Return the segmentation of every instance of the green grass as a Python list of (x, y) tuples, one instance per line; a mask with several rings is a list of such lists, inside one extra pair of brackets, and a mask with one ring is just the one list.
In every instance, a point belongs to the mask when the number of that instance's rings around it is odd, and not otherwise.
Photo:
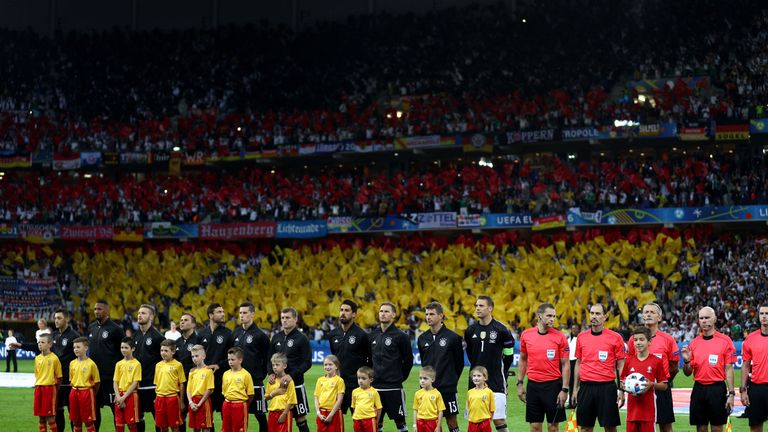
[[(0, 388), (0, 417), (3, 421), (2, 432), (24, 432), (37, 430), (37, 420), (32, 415), (32, 403), (33, 393), (32, 389), (18, 389)], [(516, 394), (510, 394), (508, 400), (507, 414), (509, 430), (514, 432), (530, 430), (524, 420), (524, 404), (517, 399)], [(412, 403), (412, 396), (418, 388), (418, 369), (414, 368), (405, 386), (408, 404)], [(314, 389), (315, 382), (323, 373), (321, 366), (315, 364), (305, 377), (310, 397)], [(695, 428), (689, 425), (687, 416), (677, 415), (677, 422), (674, 426), (675, 432), (695, 432)], [(692, 387), (692, 377), (686, 377), (681, 373), (675, 378), (675, 386), (679, 388)], [(733, 430), (738, 431), (749, 430), (747, 420), (733, 418)], [(29, 360), (19, 361), (19, 372), (33, 372), (33, 362)], [(112, 416), (110, 411), (104, 407), (102, 411), (105, 424), (111, 424)], [(314, 409), (311, 409), (309, 419), (310, 430), (316, 430), (315, 423)], [(394, 423), (386, 418), (384, 431), (395, 431)], [(258, 425), (251, 416), (249, 430), (254, 432), (258, 430)], [(351, 416), (347, 415), (345, 418), (347, 431), (352, 431)], [(460, 414), (460, 427), (462, 431), (466, 431), (466, 422)], [(460, 393), (460, 403), (463, 407), (465, 395)], [(740, 373), (736, 371), (736, 384), (740, 383)], [(104, 427), (102, 431), (112, 431), (114, 427)], [(461, 382), (465, 382), (467, 374), (466, 370), (462, 377)], [(215, 415), (216, 423), (220, 426), (220, 417)], [(412, 425), (411, 411), (407, 424)], [(565, 424), (560, 424), (560, 430), (565, 431)], [(622, 421), (624, 421), (625, 412), (622, 412)], [(148, 417), (148, 423), (152, 423), (152, 419)], [(622, 426), (618, 430), (625, 430)]]

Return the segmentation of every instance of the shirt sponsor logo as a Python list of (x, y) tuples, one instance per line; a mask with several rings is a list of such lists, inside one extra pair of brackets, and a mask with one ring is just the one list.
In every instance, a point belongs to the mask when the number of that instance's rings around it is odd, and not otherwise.
[(606, 351), (599, 351), (598, 354), (598, 358), (600, 362), (606, 362), (608, 358), (608, 352)]

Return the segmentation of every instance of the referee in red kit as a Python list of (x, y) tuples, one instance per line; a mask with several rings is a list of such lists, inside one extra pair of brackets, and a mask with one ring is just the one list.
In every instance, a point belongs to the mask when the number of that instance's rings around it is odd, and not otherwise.
[(715, 330), (715, 311), (710, 307), (702, 307), (698, 314), (700, 333), (688, 346), (682, 349), (682, 355), (684, 362), (683, 373), (687, 376), (694, 375), (694, 386), (691, 394), (690, 411), (690, 424), (696, 426), (698, 431), (706, 431), (707, 426), (711, 426), (711, 432), (721, 432), (733, 405), (735, 393), (734, 388), (734, 364), (736, 360), (735, 349), (731, 338)]
[(760, 329), (749, 334), (742, 346), (743, 363), (742, 368), (742, 384), (740, 390), (740, 396), (743, 404), (749, 408), (748, 413), (749, 425), (752, 432), (762, 432), (763, 424), (768, 418), (768, 304), (758, 308), (758, 314)]
[[(519, 378), (517, 382), (517, 391), (519, 399), (526, 404), (526, 422), (530, 423), (530, 432), (541, 432), (545, 418), (550, 432), (559, 431), (558, 423), (566, 421), (565, 408), (569, 390), (567, 384), (570, 378), (569, 344), (563, 333), (553, 328), (556, 313), (554, 305), (545, 302), (539, 306), (536, 312), (537, 318), (537, 326), (524, 331), (520, 338)], [(527, 388), (523, 388), (523, 379), (528, 376)]]

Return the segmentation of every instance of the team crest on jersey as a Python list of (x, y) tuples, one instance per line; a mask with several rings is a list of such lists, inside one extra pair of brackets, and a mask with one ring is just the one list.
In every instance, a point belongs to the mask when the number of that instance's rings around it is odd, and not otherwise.
[(224, 337), (221, 335), (220, 335), (216, 337), (216, 342), (219, 344), (223, 344), (224, 340)]
[(294, 340), (290, 339), (286, 343), (288, 347), (293, 347), (294, 343)]
[(348, 343), (350, 344), (354, 344), (356, 341), (356, 337), (354, 336), (350, 336), (348, 339)]
[(430, 400), (433, 401), (437, 398), (433, 395), (431, 395)]
[(189, 344), (188, 346), (187, 344), (187, 349), (190, 353), (192, 351), (193, 345)]
[(491, 331), (489, 336), (491, 341), (494, 341), (497, 337), (498, 335), (496, 331)]
[(549, 360), (554, 360), (555, 358), (556, 351), (553, 349), (548, 349), (546, 353), (548, 361)]
[(101, 332), (103, 333), (101, 334), (103, 339), (107, 339), (109, 335), (108, 331), (104, 330), (106, 331)]
[(708, 361), (711, 366), (713, 366), (717, 365), (718, 361), (718, 355), (716, 354), (710, 354), (708, 358)]
[(599, 351), (598, 354), (598, 358), (600, 362), (606, 362), (608, 358), (608, 352), (606, 351)]
[(68, 339), (64, 338), (63, 338), (61, 342), (62, 346), (65, 346), (66, 347), (68, 343)]
[(246, 338), (246, 343), (250, 344), (251, 343), (253, 342), (253, 337), (252, 335), (248, 335)]
[(145, 343), (147, 346), (151, 346), (152, 344), (152, 340), (153, 339), (149, 338), (145, 341)]
[(384, 343), (386, 346), (390, 346), (392, 343), (392, 339), (390, 337), (386, 337), (388, 338), (385, 338)]

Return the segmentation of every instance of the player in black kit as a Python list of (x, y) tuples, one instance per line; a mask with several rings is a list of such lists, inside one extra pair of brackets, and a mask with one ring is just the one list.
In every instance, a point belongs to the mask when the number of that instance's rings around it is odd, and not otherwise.
[[(189, 378), (189, 372), (194, 366), (191, 354), (192, 347), (202, 342), (202, 338), (200, 338), (196, 331), (196, 318), (189, 312), (184, 312), (179, 319), (179, 324), (178, 328), (181, 335), (176, 341), (176, 359), (182, 364), (186, 378)], [(186, 432), (186, 412), (182, 412), (182, 419), (184, 423), (179, 427), (179, 432)]]
[(206, 349), (206, 363), (208, 368), (214, 370), (214, 383), (215, 387), (211, 397), (213, 409), (220, 412), (223, 403), (222, 388), (222, 381), (223, 373), (229, 368), (227, 358), (227, 350), (232, 347), (231, 330), (225, 327), (226, 317), (223, 307), (217, 303), (211, 303), (207, 310), (209, 321), (208, 325), (202, 328), (198, 333), (201, 339), (201, 343)]
[(340, 306), (339, 319), (340, 326), (330, 332), (328, 337), (330, 345), (331, 353), (337, 356), (341, 364), (340, 376), (345, 382), (344, 399), (340, 408), (344, 414), (350, 408), (352, 391), (358, 387), (357, 378), (357, 370), (364, 366), (372, 367), (368, 334), (354, 322), (358, 306), (354, 301), (344, 300)]
[(137, 321), (139, 325), (139, 331), (134, 335), (135, 345), (135, 349), (134, 356), (141, 365), (142, 371), (142, 377), (138, 387), (139, 403), (139, 420), (137, 424), (137, 431), (144, 432), (146, 427), (144, 418), (144, 414), (149, 412), (154, 414), (154, 403), (156, 394), (154, 381), (155, 367), (162, 359), (160, 352), (160, 345), (165, 338), (153, 325), (155, 314), (155, 310), (154, 306), (147, 304), (142, 304), (139, 308), (137, 314)]
[(101, 407), (108, 406), (114, 415), (113, 377), (116, 363), (122, 359), (120, 347), (124, 334), (122, 328), (110, 319), (109, 306), (105, 300), (98, 300), (94, 306), (94, 312), (95, 320), (88, 325), (89, 357), (96, 363), (101, 380), (95, 403), (97, 407), (95, 425), (97, 431), (99, 431), (101, 422)]
[[(292, 410), (295, 418), (297, 427), (300, 432), (309, 432), (306, 417), (309, 407), (306, 389), (304, 383), (304, 374), (311, 368), (311, 347), (308, 339), (297, 327), (298, 313), (294, 308), (286, 307), (281, 310), (281, 319), (282, 331), (275, 333), (271, 341), (268, 359), (275, 353), (282, 353), (286, 355), (288, 365), (286, 372), (294, 382), (297, 399), (297, 403)], [(275, 377), (270, 362), (268, 366), (270, 383), (274, 382)]]
[[(506, 400), (508, 371), (513, 362), (514, 348), (514, 339), (505, 325), (493, 318), (492, 313), (494, 305), (493, 300), (488, 296), (481, 295), (477, 297), (475, 304), (476, 322), (468, 327), (464, 336), (466, 351), (471, 367), (484, 366), (488, 371), (489, 375), (487, 385), (494, 393), (496, 410), (494, 411), (493, 420), (497, 432), (507, 432), (506, 417)], [(469, 386), (474, 387), (470, 379)]]
[(430, 302), (425, 307), (425, 321), (430, 326), (430, 330), (423, 333), (419, 336), (417, 343), (422, 365), (434, 367), (436, 371), (436, 379), (433, 385), (442, 395), (446, 408), (444, 415), (450, 432), (459, 432), (457, 416), (459, 412), (457, 384), (464, 367), (464, 355), (462, 339), (459, 335), (444, 326), (444, 311), (442, 305), (437, 302)]
[[(373, 329), (369, 337), (375, 380), (375, 387), (380, 395), (382, 406), (382, 420), (385, 412), (394, 421), (399, 432), (407, 431), (406, 418), (407, 407), (402, 383), (407, 379), (413, 364), (413, 355), (408, 336), (394, 325), (396, 314), (396, 307), (393, 303), (385, 302), (380, 305), (379, 312), (379, 318), (380, 326)], [(383, 421), (378, 422), (379, 431), (383, 430)]]
[(266, 415), (267, 409), (263, 382), (266, 376), (270, 342), (268, 336), (254, 324), (255, 306), (250, 302), (242, 302), (239, 307), (239, 313), (240, 325), (232, 332), (233, 346), (241, 348), (244, 354), (242, 366), (251, 375), (254, 385), (254, 395), (248, 411), (254, 414), (259, 424), (260, 432), (267, 432), (267, 419)]

